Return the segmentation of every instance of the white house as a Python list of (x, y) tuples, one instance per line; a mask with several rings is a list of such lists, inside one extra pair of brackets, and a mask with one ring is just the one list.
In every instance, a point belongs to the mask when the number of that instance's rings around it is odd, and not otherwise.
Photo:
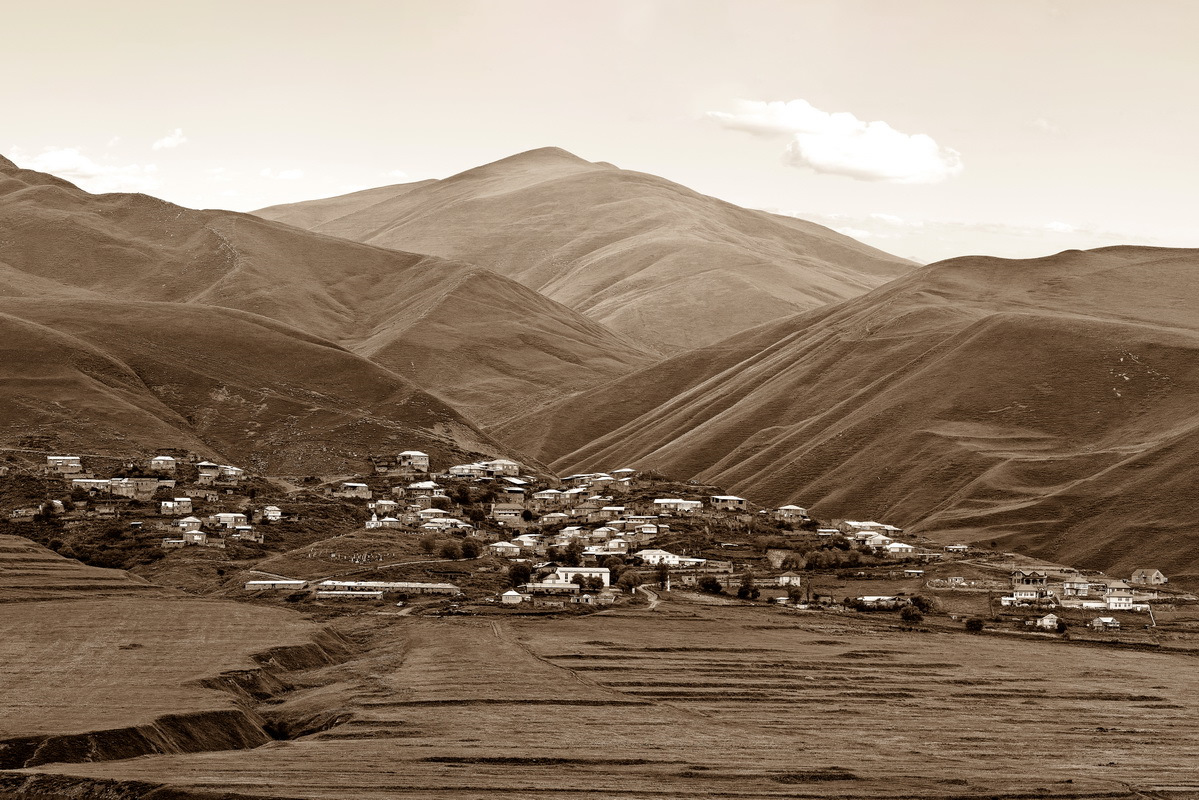
[(1120, 627), (1120, 623), (1114, 617), (1106, 616), (1101, 616), (1094, 619), (1089, 623), (1090, 627), (1104, 629), (1117, 629)]
[(230, 529), (240, 526), (245, 526), (248, 522), (246, 515), (241, 513), (231, 512), (223, 512), (210, 516), (210, 520), (213, 524)]
[(179, 520), (176, 524), (183, 532), (195, 531), (199, 531), (203, 522), (198, 517), (190, 516)]
[(406, 450), (398, 454), (398, 465), (401, 470), (413, 473), (428, 473), (430, 466), (430, 459), (427, 453), (416, 450)]
[(447, 471), (449, 475), (457, 477), (483, 477), (486, 473), (485, 467), (478, 462), (467, 464), (463, 464), (450, 466)]
[(787, 519), (806, 518), (808, 515), (806, 509), (795, 505), (785, 505), (778, 508), (775, 513), (775, 516), (781, 519)]
[(72, 480), (72, 488), (79, 488), (89, 492), (98, 491), (108, 492), (111, 488), (111, 480), (107, 479), (99, 479), (77, 478)]
[(705, 559), (680, 556), (661, 549), (645, 549), (635, 552), (633, 556), (641, 559), (645, 564), (652, 565), (666, 564), (667, 566), (682, 567), (696, 566), (705, 562)]
[(695, 500), (687, 500), (679, 498), (660, 498), (653, 501), (654, 509), (656, 514), (686, 514), (693, 513), (702, 509), (703, 501)]
[(161, 501), (160, 506), (160, 513), (164, 515), (181, 514), (190, 514), (193, 512), (192, 501), (190, 497), (182, 497), (167, 501)]
[(514, 461), (507, 459), (502, 458), (487, 462), (482, 462), (482, 466), (484, 470), (484, 474), (496, 477), (509, 476), (519, 476), (521, 469), (521, 465)]
[(1116, 581), (1107, 583), (1107, 591), (1105, 597), (1106, 609), (1113, 611), (1132, 611), (1134, 606), (1133, 597), (1133, 588), (1121, 581)]
[(305, 589), (308, 585), (307, 581), (301, 580), (279, 579), (270, 579), (268, 580), (253, 580), (245, 582), (244, 589), (248, 591), (279, 590), (291, 590), (293, 591)]
[(1048, 614), (1036, 620), (1035, 625), (1036, 627), (1049, 630), (1056, 630), (1058, 625), (1059, 619), (1057, 615), (1053, 614)]
[(521, 547), (511, 542), (503, 541), (492, 543), (487, 546), (488, 552), (493, 555), (503, 557), (515, 557), (520, 555)]
[(883, 548), (889, 555), (898, 556), (906, 556), (916, 554), (916, 549), (913, 545), (902, 542), (892, 541)]
[(372, 494), (367, 484), (354, 482), (343, 482), (335, 493), (336, 496), (346, 498), (371, 499)]
[(270, 505), (263, 508), (262, 513), (262, 519), (268, 522), (276, 522), (282, 519), (282, 510), (276, 506)]
[(170, 456), (165, 455), (161, 455), (150, 459), (148, 462), (148, 468), (153, 471), (159, 471), (172, 472), (176, 470), (177, 464), (176, 459)]
[(501, 601), (503, 604), (512, 605), (519, 604), (523, 602), (526, 597), (514, 589), (506, 592), (501, 595)]

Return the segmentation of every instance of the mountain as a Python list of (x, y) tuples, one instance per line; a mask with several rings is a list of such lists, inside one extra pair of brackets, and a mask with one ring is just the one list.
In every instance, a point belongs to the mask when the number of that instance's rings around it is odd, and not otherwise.
[(142, 194), (90, 195), (62, 179), (18, 168), (6, 159), (0, 167), (0, 296), (136, 301), (225, 307), (261, 315), (354, 351), (460, 407), (474, 420), (487, 425), (537, 404), (612, 379), (654, 360), (646, 350), (595, 322), (519, 284), (473, 265), (359, 244), (234, 212), (189, 210)]
[(517, 155), (440, 180), (378, 188), (340, 197), (272, 207), (255, 212), (258, 216), (365, 243), (474, 263), (514, 279), (632, 339), (668, 353), (708, 344), (766, 321), (858, 296), (913, 268), (913, 264), (815, 224), (732, 205), (655, 176), (586, 161), (554, 147)]
[(822, 518), (876, 518), (943, 538), (979, 541), (1118, 573), (1151, 566), (1195, 583), (1199, 575), (1190, 490), (1199, 474), (1199, 250), (1116, 247), (1020, 261), (970, 256), (929, 265), (863, 297), (754, 329), (707, 348), (681, 355), (502, 426), (496, 435), (529, 442), (529, 449), (563, 472), (627, 464), (720, 485), (767, 504), (797, 502)]

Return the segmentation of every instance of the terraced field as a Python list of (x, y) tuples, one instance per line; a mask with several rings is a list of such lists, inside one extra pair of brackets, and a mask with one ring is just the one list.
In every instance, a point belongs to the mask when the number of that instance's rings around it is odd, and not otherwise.
[(118, 596), (165, 596), (171, 592), (122, 570), (91, 567), (72, 559), (63, 558), (52, 551), (22, 537), (9, 535), (0, 535), (0, 603), (20, 601), (91, 598)]
[(571, 800), (586, 798), (1088, 796), (1133, 797), (1139, 792), (1199, 793), (1199, 699), (1192, 655), (1068, 644), (1047, 638), (899, 630), (888, 617), (802, 615), (758, 607), (698, 605), (670, 599), (654, 609), (622, 609), (574, 619), (357, 617), (342, 619), (339, 632), (366, 648), (361, 658), (323, 669), (271, 707), (281, 739), (250, 750), (165, 755), (99, 763), (45, 764), (37, 772), (125, 782), (125, 796), (140, 796), (163, 783), (178, 791), (294, 798), (430, 798), (537, 797)]

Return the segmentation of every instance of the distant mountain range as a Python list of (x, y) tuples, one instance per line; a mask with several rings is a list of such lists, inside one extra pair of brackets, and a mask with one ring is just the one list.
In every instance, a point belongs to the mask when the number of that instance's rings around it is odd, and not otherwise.
[(765, 504), (797, 502), (821, 517), (877, 518), (947, 540), (982, 541), (1083, 566), (1122, 571), (1151, 566), (1199, 582), (1189, 498), (1199, 452), (1199, 250), (1119, 247), (1020, 261), (968, 256), (919, 268), (811, 223), (741, 209), (656, 178), (547, 148), (445, 178), (245, 213), (190, 210), (142, 195), (91, 195), (64, 181), (0, 161), (0, 447), (39, 443), (65, 450), (124, 453), (164, 446), (185, 447), (271, 472), (361, 468), (370, 455), (413, 446), (450, 458), (469, 453), (506, 454), (565, 472), (629, 465), (719, 485)]
[(640, 344), (668, 354), (709, 344), (759, 324), (856, 296), (912, 269), (915, 265), (816, 224), (735, 206), (652, 175), (586, 161), (555, 147), (523, 153), (440, 180), (378, 188), (334, 198), (272, 207), (253, 212), (258, 216), (365, 243), (463, 261), (491, 269), (573, 309)]

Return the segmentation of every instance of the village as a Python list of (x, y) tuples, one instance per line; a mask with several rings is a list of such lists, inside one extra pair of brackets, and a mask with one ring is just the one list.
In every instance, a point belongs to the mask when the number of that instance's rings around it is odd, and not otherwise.
[(703, 602), (757, 604), (803, 613), (891, 613), (903, 625), (929, 624), (933, 619), (967, 629), (1101, 636), (1158, 626), (1160, 612), (1195, 602), (1194, 596), (1172, 588), (1160, 570), (1145, 566), (1123, 580), (964, 543), (941, 543), (885, 523), (839, 519), (819, 521), (797, 504), (765, 509), (740, 496), (630, 468), (558, 477), (535, 473), (509, 458), (438, 465), (424, 451), (408, 450), (377, 460), (371, 475), (274, 479), (180, 452), (155, 454), (140, 462), (50, 454), (41, 462), (12, 458), (0, 466), (7, 530), (94, 565), (134, 569), (192, 592), (298, 605), (333, 615), (391, 608), (398, 614), (531, 614), (590, 613), (620, 604), (657, 602), (664, 597), (684, 597)]

